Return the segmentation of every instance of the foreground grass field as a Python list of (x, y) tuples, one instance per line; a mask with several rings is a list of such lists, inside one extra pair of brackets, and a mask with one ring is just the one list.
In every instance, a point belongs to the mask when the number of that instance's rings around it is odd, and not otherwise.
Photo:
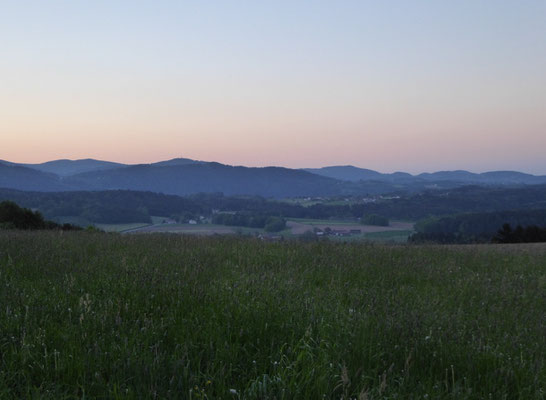
[(0, 398), (159, 398), (218, 399), (423, 399), (446, 398), (467, 399), (543, 399), (546, 394), (546, 249), (542, 246), (415, 247), (333, 243), (264, 243), (250, 239), (164, 235), (128, 235), (80, 233), (33, 233), (0, 231)]

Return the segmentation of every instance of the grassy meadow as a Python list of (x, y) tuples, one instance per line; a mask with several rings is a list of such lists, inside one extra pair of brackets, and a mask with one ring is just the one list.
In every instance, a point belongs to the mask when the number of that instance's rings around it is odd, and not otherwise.
[(364, 243), (296, 242), (266, 243), (253, 239), (175, 235), (122, 235), (116, 234), (0, 231), (0, 398), (229, 399), (541, 399), (546, 397), (546, 246), (401, 246)]

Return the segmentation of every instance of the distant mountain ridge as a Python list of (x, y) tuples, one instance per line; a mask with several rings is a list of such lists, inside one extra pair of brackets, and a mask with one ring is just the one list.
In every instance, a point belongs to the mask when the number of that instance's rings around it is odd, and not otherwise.
[[(84, 160), (58, 160), (41, 164), (18, 164), (0, 160), (0, 187), (36, 191), (112, 190), (121, 189), (147, 191), (178, 195), (185, 195), (202, 192), (221, 192), (227, 195), (258, 195), (266, 197), (285, 197), (334, 195), (340, 193), (344, 182), (303, 171), (280, 167), (268, 167), (260, 168), (224, 165), (219, 163), (198, 161), (184, 158), (179, 158), (156, 163), (131, 165), (88, 159)], [(43, 171), (55, 171), (55, 174)]]
[(56, 160), (38, 164), (21, 164), (0, 160), (0, 187), (33, 191), (115, 190), (120, 189), (147, 191), (178, 195), (185, 195), (203, 192), (221, 192), (227, 195), (257, 195), (267, 197), (325, 196), (356, 194), (377, 194), (401, 191), (418, 191), (430, 188), (450, 188), (469, 184), (488, 185), (514, 185), (546, 183), (546, 176), (538, 176), (512, 171), (495, 171), (478, 174), (466, 171), (443, 171), (413, 175), (403, 172), (388, 174), (348, 165), (309, 169), (293, 169), (281, 167), (255, 167), (233, 166), (212, 162), (199, 161), (186, 158), (177, 158), (149, 164), (131, 165), (92, 159), (70, 160)]
[(346, 165), (344, 166), (331, 166), (320, 168), (305, 168), (304, 170), (312, 173), (345, 181), (374, 181), (397, 182), (406, 182), (414, 178), (411, 174), (403, 172), (397, 172), (390, 174), (381, 173), (373, 170), (361, 168), (350, 165)]
[(16, 163), (0, 160), (0, 164), (23, 167), (42, 172), (54, 174), (60, 177), (65, 177), (84, 172), (124, 167), (127, 165), (119, 163), (92, 159), (80, 159), (76, 160), (60, 159), (36, 164), (20, 163)]
[(366, 181), (371, 180), (391, 182), (397, 182), (426, 181), (435, 182), (448, 181), (465, 183), (486, 184), (541, 184), (546, 183), (546, 175), (539, 176), (514, 171), (493, 171), (481, 173), (473, 173), (465, 170), (445, 171), (440, 171), (432, 173), (422, 173), (417, 175), (413, 175), (403, 172), (397, 172), (390, 174), (380, 173), (376, 171), (356, 167), (348, 165), (349, 166), (332, 166), (312, 169), (308, 168), (303, 170), (320, 175), (329, 177), (345, 181)]
[(211, 162), (158, 166), (154, 164), (146, 165), (137, 165), (103, 171), (93, 171), (75, 175), (66, 179), (66, 183), (81, 190), (104, 190), (117, 189), (140, 190), (158, 192), (169, 194), (184, 195), (202, 192), (221, 192), (227, 195), (240, 195), (244, 194), (271, 197), (334, 195), (337, 191), (338, 181), (328, 178), (302, 171), (278, 167), (255, 168), (230, 166)]
[(34, 164), (28, 163), (16, 163), (3, 160), (0, 160), (0, 164), (15, 166), (25, 167), (43, 172), (52, 173), (62, 177), (70, 176), (87, 172), (114, 169), (131, 166), (138, 165), (167, 166), (195, 164), (204, 163), (203, 161), (198, 161), (186, 158), (176, 158), (169, 160), (157, 162), (149, 164), (127, 164), (115, 162), (105, 161), (88, 158), (75, 160), (65, 159), (61, 159)]
[(68, 189), (62, 182), (58, 175), (48, 173), (25, 167), (12, 163), (7, 163), (0, 161), (0, 188), (8, 188), (20, 190), (47, 191), (63, 191)]

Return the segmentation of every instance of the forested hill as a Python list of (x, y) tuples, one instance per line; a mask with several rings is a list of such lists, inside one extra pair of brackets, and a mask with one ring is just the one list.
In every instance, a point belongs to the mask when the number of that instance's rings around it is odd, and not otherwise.
[(181, 158), (149, 164), (130, 165), (90, 159), (76, 160), (57, 160), (39, 164), (18, 164), (0, 160), (0, 187), (22, 190), (58, 192), (58, 191), (120, 190), (152, 191), (160, 193), (180, 195), (221, 192), (227, 195), (256, 195), (271, 198), (318, 196), (382, 194), (396, 192), (416, 193), (431, 188), (442, 190), (466, 185), (470, 182), (482, 185), (505, 185), (510, 186), (546, 182), (546, 177), (507, 171), (503, 171), (475, 174), (465, 171), (448, 171), (416, 175), (400, 172), (384, 174), (371, 170), (348, 166), (302, 170), (279, 167), (253, 167), (233, 166), (212, 162), (205, 162)]
[(43, 172), (14, 164), (7, 164), (0, 162), (0, 188), (10, 188), (20, 190), (43, 191), (60, 191), (67, 190), (68, 188), (57, 175)]
[(139, 165), (102, 171), (93, 171), (75, 175), (66, 179), (65, 182), (72, 187), (84, 190), (102, 190), (121, 189), (158, 192), (167, 194), (184, 195), (202, 192), (221, 192), (227, 195), (258, 195), (266, 197), (281, 197), (333, 195), (343, 191), (343, 183), (333, 179), (316, 175), (303, 171), (277, 167), (254, 168), (230, 166), (216, 163), (191, 164), (159, 166), (151, 165)]
[(503, 185), (514, 184), (546, 184), (546, 175), (539, 176), (513, 171), (493, 171), (481, 173), (473, 173), (465, 170), (443, 171), (413, 175), (404, 172), (384, 173), (380, 173), (376, 171), (347, 165), (348, 166), (332, 166), (320, 168), (309, 168), (304, 170), (317, 174), (345, 181), (374, 181), (409, 184), (416, 184), (424, 182), (458, 182), (462, 184), (484, 184), (488, 185), (499, 184)]
[(103, 191), (43, 192), (30, 192), (7, 189), (0, 189), (0, 200), (12, 200), (25, 207), (38, 209), (48, 218), (71, 216), (82, 218), (90, 222), (104, 223), (145, 222), (152, 216), (212, 215), (213, 210), (256, 213), (294, 218), (345, 218), (354, 219), (370, 214), (377, 214), (389, 218), (416, 221), (424, 218), (466, 213), (476, 213), (521, 210), (546, 209), (546, 184), (519, 188), (493, 188), (474, 186), (458, 188), (447, 191), (433, 191), (384, 199), (378, 196), (374, 202), (362, 201), (362, 197), (354, 197), (348, 202), (329, 204), (327, 202), (304, 206), (281, 201), (273, 201), (257, 196), (225, 196), (219, 193), (197, 194), (183, 197), (156, 193), (121, 190)]
[[(129, 166), (89, 160), (80, 160), (73, 162), (62, 160), (52, 163), (41, 164), (33, 167), (4, 162), (0, 162), (0, 188), (8, 188), (21, 190), (54, 192), (63, 191), (115, 190), (122, 189), (180, 195), (185, 195), (203, 192), (221, 192), (227, 195), (257, 195), (265, 197), (326, 196), (349, 192), (352, 185), (344, 182), (299, 170), (277, 167), (254, 168), (229, 166), (217, 163), (206, 163), (183, 159), (178, 159), (160, 163)], [(394, 190), (392, 186), (373, 185), (370, 190), (390, 191)], [(43, 172), (47, 170), (57, 172), (58, 174)], [(87, 172), (70, 174), (82, 170)]]

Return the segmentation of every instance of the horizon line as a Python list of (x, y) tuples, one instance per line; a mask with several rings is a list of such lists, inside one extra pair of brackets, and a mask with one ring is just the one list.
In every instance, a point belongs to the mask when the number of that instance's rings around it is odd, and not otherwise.
[(164, 159), (158, 161), (130, 163), (107, 160), (99, 158), (88, 157), (84, 158), (58, 158), (41, 162), (19, 162), (9, 161), (5, 159), (0, 159), (0, 162), (10, 163), (23, 166), (30, 165), (39, 165), (52, 162), (63, 161), (77, 162), (78, 161), (95, 161), (118, 164), (129, 166), (148, 165), (182, 159), (203, 163), (216, 163), (228, 166), (236, 167), (255, 168), (283, 168), (295, 170), (320, 169), (334, 167), (351, 167), (386, 174), (404, 173), (416, 176), (423, 174), (428, 174), (446, 172), (467, 172), (475, 174), (481, 174), (493, 172), (514, 172), (537, 176), (546, 176), (546, 173), (542, 174), (526, 172), (513, 169), (490, 169), (477, 172), (466, 169), (444, 169), (425, 171), (414, 173), (401, 170), (396, 170), (392, 172), (384, 172), (371, 168), (358, 166), (353, 164), (332, 164), (315, 167), (309, 167), (297, 168), (280, 165), (267, 165), (261, 166), (237, 164), (230, 164), (217, 161), (210, 161), (200, 160), (182, 156)]

